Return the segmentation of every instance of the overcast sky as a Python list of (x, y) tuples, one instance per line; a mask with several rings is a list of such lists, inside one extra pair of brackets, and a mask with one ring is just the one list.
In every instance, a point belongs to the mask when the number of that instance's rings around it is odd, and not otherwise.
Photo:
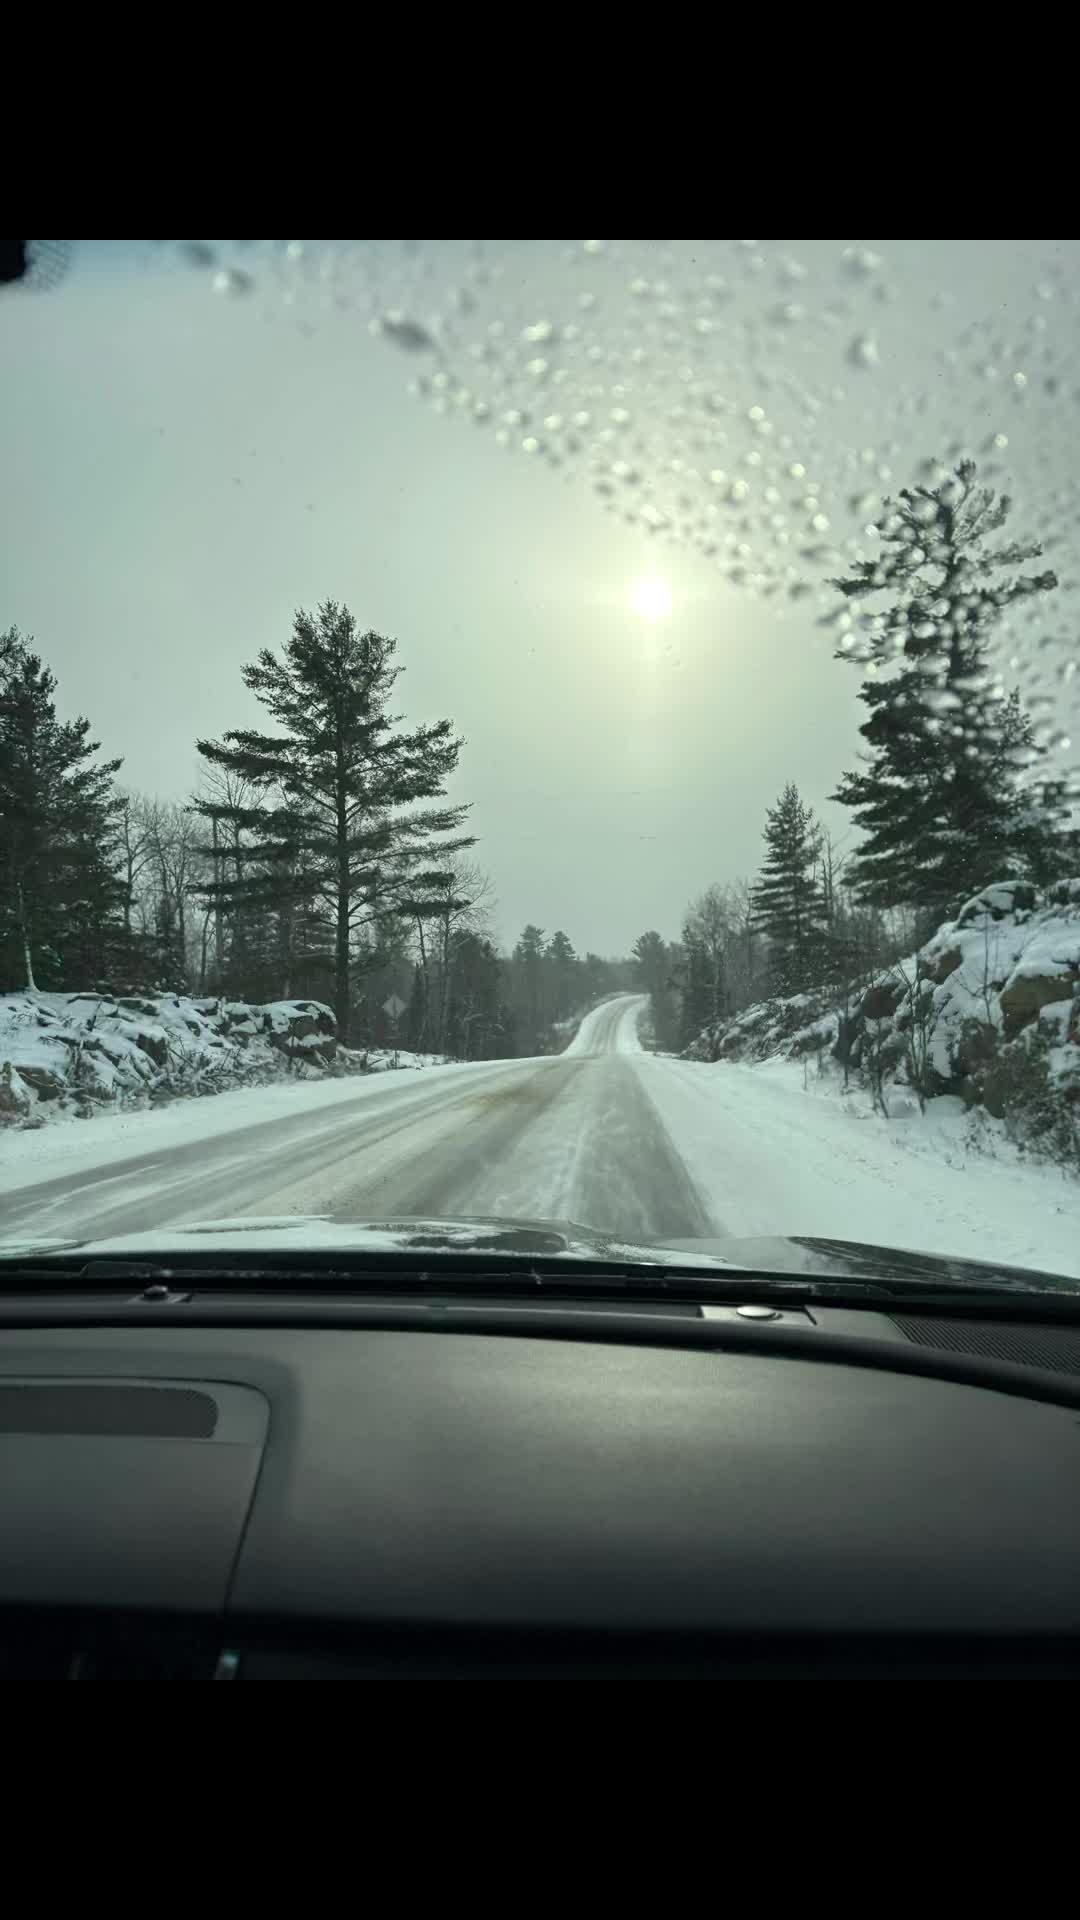
[[(890, 485), (877, 477), (892, 433), (896, 486), (912, 479), (915, 457), (944, 451), (952, 432), (980, 454), (989, 434), (1009, 441), (990, 461), (1028, 521), (1050, 509), (1074, 529), (1076, 247), (1056, 243), (869, 243), (869, 263), (836, 265), (833, 314), (803, 290), (840, 260), (844, 242), (749, 243), (724, 284), (665, 317), (664, 274), (673, 274), (669, 249), (644, 294), (630, 291), (649, 254), (494, 245), (469, 281), (464, 242), (401, 255), (354, 244), (328, 253), (218, 253), (231, 270), (252, 275), (216, 292), (213, 269), (172, 249), (85, 243), (60, 288), (0, 297), (0, 429), (4, 437), (1, 627), (14, 623), (35, 636), (67, 714), (85, 711), (128, 786), (182, 799), (198, 775), (194, 741), (257, 717), (241, 664), (288, 637), (294, 609), (345, 600), (362, 624), (396, 636), (404, 671), (398, 705), (413, 722), (449, 715), (466, 739), (453, 797), (472, 800), (478, 859), (491, 873), (499, 933), (509, 943), (527, 920), (566, 929), (578, 949), (617, 953), (645, 926), (675, 936), (687, 899), (710, 881), (753, 873), (765, 810), (789, 778), (842, 835), (847, 822), (826, 804), (839, 773), (853, 763), (858, 675), (834, 660), (814, 604), (735, 583), (773, 561), (815, 581), (828, 568), (804, 557), (818, 501), (783, 497), (797, 540), (763, 558), (770, 534), (762, 466), (743, 465), (786, 406), (847, 538), (868, 515), (855, 496)], [(584, 328), (603, 309), (608, 332), (588, 365), (587, 331), (564, 346), (573, 373), (557, 390), (557, 354), (501, 364), (502, 341), (522, 332), (522, 314), (541, 330), (560, 299)], [(1017, 676), (1061, 718), (1077, 683), (1064, 678), (1076, 628), (1061, 614)], [(607, 429), (615, 443), (573, 445), (560, 407), (586, 374), (636, 418)], [(718, 378), (717, 451), (685, 474), (663, 456), (690, 432), (677, 413), (703, 379)], [(408, 392), (411, 377), (462, 364), (470, 327), (490, 343), (466, 397), (445, 418)], [(396, 297), (403, 312), (448, 332), (437, 354), (368, 323)], [(593, 484), (634, 435), (617, 483), (632, 488), (635, 525), (608, 510)], [(646, 495), (687, 501), (681, 539), (639, 523), (642, 476)], [(535, 416), (492, 430), (524, 381), (544, 387)], [(642, 578), (661, 579), (670, 613), (643, 618), (634, 593)], [(724, 520), (740, 510), (729, 475), (748, 474), (756, 518)], [(762, 439), (766, 465), (789, 473), (802, 451)], [(703, 254), (675, 257), (675, 269), (718, 275)], [(827, 427), (813, 428), (812, 389), (833, 409)], [(689, 327), (693, 355), (684, 369), (677, 329)], [(1073, 555), (1050, 556), (1065, 576), (1075, 572)], [(712, 513), (720, 552), (705, 552)]]

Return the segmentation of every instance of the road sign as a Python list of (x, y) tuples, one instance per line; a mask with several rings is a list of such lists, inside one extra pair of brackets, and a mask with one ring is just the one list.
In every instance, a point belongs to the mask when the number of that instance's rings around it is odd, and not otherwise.
[(387, 1001), (383, 1003), (383, 1010), (391, 1021), (396, 1023), (407, 1009), (406, 1004), (400, 997), (395, 994), (389, 997)]

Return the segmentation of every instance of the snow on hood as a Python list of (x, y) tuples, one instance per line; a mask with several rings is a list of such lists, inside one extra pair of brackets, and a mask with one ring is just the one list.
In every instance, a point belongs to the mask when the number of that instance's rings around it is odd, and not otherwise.
[[(0, 1257), (75, 1250), (92, 1255), (107, 1253), (144, 1256), (170, 1253), (311, 1251), (463, 1253), (533, 1258), (664, 1261), (666, 1250), (646, 1244), (626, 1244), (569, 1223), (505, 1219), (427, 1219), (404, 1217), (352, 1221), (320, 1215), (293, 1215), (226, 1218), (92, 1240), (27, 1238), (0, 1241)], [(707, 1253), (697, 1256), (671, 1251), (669, 1264), (729, 1267), (734, 1263)]]
[(747, 1274), (914, 1283), (944, 1287), (991, 1285), (996, 1288), (1080, 1293), (1080, 1280), (1033, 1270), (852, 1241), (796, 1236), (679, 1239), (668, 1242), (624, 1242), (572, 1223), (507, 1219), (426, 1219), (406, 1217), (349, 1221), (317, 1214), (228, 1218), (94, 1240), (34, 1238), (0, 1240), (0, 1261), (57, 1254), (111, 1255), (136, 1258), (200, 1257), (208, 1253), (315, 1253), (420, 1253), (434, 1258), (472, 1253), (502, 1262), (561, 1259)]

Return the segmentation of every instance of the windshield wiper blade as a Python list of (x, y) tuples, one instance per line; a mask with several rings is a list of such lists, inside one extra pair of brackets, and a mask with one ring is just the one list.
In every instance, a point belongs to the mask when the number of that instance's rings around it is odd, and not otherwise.
[(38, 1294), (92, 1294), (130, 1287), (140, 1301), (174, 1304), (195, 1294), (390, 1296), (409, 1299), (435, 1295), (447, 1298), (561, 1298), (745, 1304), (862, 1306), (886, 1311), (906, 1307), (964, 1314), (976, 1311), (1067, 1319), (1080, 1318), (1080, 1294), (1046, 1287), (1019, 1288), (1016, 1283), (943, 1285), (929, 1280), (829, 1274), (776, 1274), (760, 1268), (719, 1269), (554, 1256), (507, 1259), (505, 1254), (426, 1255), (420, 1250), (302, 1251), (294, 1247), (287, 1250), (179, 1252), (150, 1257), (79, 1253), (37, 1255), (0, 1263), (0, 1295), (31, 1289)]
[(564, 1257), (507, 1259), (505, 1255), (435, 1256), (414, 1252), (302, 1253), (292, 1248), (286, 1253), (167, 1254), (154, 1259), (101, 1255), (31, 1257), (0, 1266), (0, 1291), (9, 1292), (30, 1281), (43, 1291), (112, 1289), (117, 1284), (166, 1285), (172, 1282), (187, 1288), (296, 1293), (300, 1290), (350, 1293), (519, 1293), (532, 1296), (542, 1293), (665, 1295), (690, 1288), (710, 1294), (717, 1279), (723, 1285), (741, 1276), (662, 1264), (643, 1265)]

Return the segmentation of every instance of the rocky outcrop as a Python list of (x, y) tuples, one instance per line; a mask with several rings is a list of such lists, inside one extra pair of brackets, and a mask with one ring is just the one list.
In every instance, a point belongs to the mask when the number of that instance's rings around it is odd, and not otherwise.
[(982, 889), (921, 950), (840, 994), (809, 994), (761, 1003), (704, 1031), (687, 1051), (687, 1057), (716, 1062), (816, 1055), (868, 1087), (882, 1111), (889, 1111), (891, 1089), (911, 1088), (923, 1103), (942, 1094), (958, 1095), (969, 1108), (983, 1107), (1028, 1144), (1051, 1141), (1053, 1156), (1080, 1168), (1080, 878), (1061, 880), (1039, 894), (1029, 883), (1007, 880)]
[(963, 954), (961, 947), (956, 946), (950, 946), (938, 958), (934, 967), (932, 976), (936, 984), (944, 984), (945, 980), (962, 964)]
[(38, 1096), (38, 1100), (49, 1101), (61, 1098), (66, 1089), (63, 1076), (55, 1070), (39, 1066), (23, 1064), (18, 1070), (22, 1083)]
[(999, 1000), (1006, 1038), (1013, 1038), (1026, 1026), (1037, 1018), (1043, 1007), (1072, 999), (1077, 991), (1078, 975), (1072, 971), (1055, 975), (1022, 975), (1012, 980), (1000, 993)]
[(1004, 881), (987, 886), (969, 900), (959, 912), (955, 925), (958, 930), (972, 926), (986, 919), (998, 922), (1006, 920), (1017, 922), (1036, 909), (1038, 897), (1035, 889), (1030, 883), (1017, 881)]
[[(105, 1105), (164, 1099), (223, 1090), (227, 1087), (334, 1070), (339, 1052), (333, 1011), (316, 1000), (282, 1001), (261, 1005), (226, 1000), (192, 999), (176, 994), (115, 997), (86, 993), (71, 995), (35, 993), (0, 996), (0, 1084), (7, 1092), (0, 1100), (0, 1119), (17, 1120), (35, 1116), (39, 1107), (70, 1110), (82, 1118)], [(357, 1056), (347, 1055), (344, 1064), (357, 1071)]]
[(328, 1061), (333, 1058), (337, 1047), (336, 1024), (333, 1014), (320, 1002), (298, 1001), (290, 1003), (277, 1003), (263, 1010), (263, 1027), (273, 1047), (290, 1058), (304, 1057)]
[(904, 996), (904, 988), (890, 977), (879, 982), (875, 982), (864, 994), (861, 1003), (861, 1011), (864, 1020), (880, 1021), (892, 1015), (899, 1006)]
[(182, 996), (22, 993), (0, 995), (0, 1126), (38, 1126), (71, 1117), (89, 1118), (114, 1106), (160, 1106), (178, 1099), (278, 1081), (416, 1068), (432, 1064), (435, 1057), (402, 1050), (354, 1050), (339, 1045), (333, 1011), (324, 1003), (309, 999), (254, 1003), (222, 998)]

